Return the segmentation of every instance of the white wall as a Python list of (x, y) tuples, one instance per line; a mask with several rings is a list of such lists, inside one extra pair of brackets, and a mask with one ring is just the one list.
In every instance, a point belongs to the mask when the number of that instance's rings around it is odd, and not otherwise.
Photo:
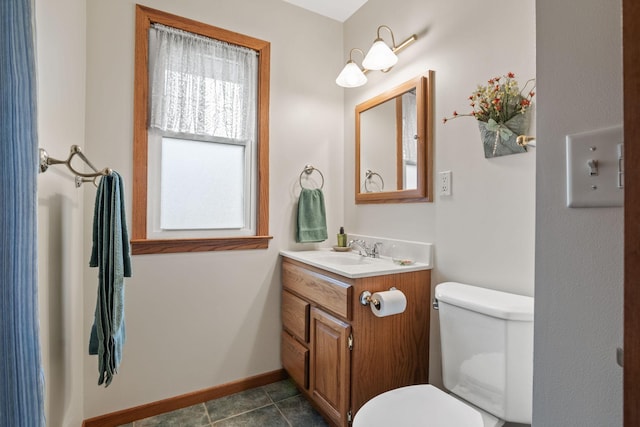
[[(46, 390), (45, 398), (46, 416), (49, 426), (79, 426), (82, 421), (82, 365), (85, 348), (82, 301), (83, 297), (82, 266), (85, 257), (82, 251), (83, 229), (83, 191), (75, 189), (73, 177), (61, 166), (54, 166), (38, 177), (38, 268), (41, 341)], [(39, 144), (52, 158), (66, 159), (73, 143), (85, 148), (84, 138), (85, 64), (85, 0), (61, 0), (56, 2), (36, 1), (37, 56), (38, 78), (38, 122)]]
[(539, 427), (565, 427), (622, 426), (622, 369), (615, 364), (615, 348), (622, 345), (623, 271), (623, 208), (569, 209), (565, 207), (565, 135), (622, 124), (622, 100), (621, 4), (620, 0), (585, 0), (576, 8), (576, 3), (547, 0), (537, 0), (538, 127), (537, 204), (536, 245), (534, 399), (534, 426)]
[[(69, 174), (58, 165), (39, 178), (39, 273), (43, 357), (46, 374), (49, 425), (78, 426), (81, 419), (204, 388), (279, 368), (279, 296), (278, 249), (306, 247), (293, 243), (298, 174), (309, 162), (324, 172), (330, 234), (344, 223), (347, 232), (433, 242), (437, 250), (434, 281), (457, 280), (532, 295), (534, 278), (535, 166), (537, 156), (536, 331), (534, 422), (537, 427), (621, 425), (621, 372), (614, 364), (615, 347), (621, 343), (622, 266), (622, 214), (620, 209), (570, 210), (564, 207), (564, 135), (621, 122), (620, 3), (592, 0), (582, 7), (546, 0), (517, 1), (371, 0), (343, 25), (276, 0), (251, 1), (149, 0), (146, 5), (272, 41), (270, 230), (274, 238), (268, 250), (144, 256), (134, 256), (134, 277), (127, 282), (127, 341), (120, 373), (108, 389), (97, 388), (97, 360), (85, 355), (95, 301), (95, 271), (87, 268), (94, 189), (88, 185), (77, 191)], [(130, 198), (131, 172), (134, 1), (65, 0), (54, 3), (36, 1), (38, 41), (40, 145), (56, 157), (66, 157), (70, 144), (80, 144), (99, 167), (111, 166), (124, 176)], [(429, 69), (436, 70), (435, 119), (435, 170), (453, 171), (453, 196), (426, 204), (356, 206), (353, 201), (354, 105)], [(455, 110), (464, 110), (470, 92), (486, 78), (513, 70), (521, 80), (537, 76), (537, 134), (539, 147), (525, 154), (485, 160), (475, 122), (463, 118), (442, 126), (439, 119)], [(399, 40), (416, 31), (420, 39), (400, 55), (400, 64), (387, 74), (370, 73), (368, 86), (344, 92), (332, 83), (352, 47), (366, 48), (372, 41), (378, 24), (389, 24)], [(431, 380), (439, 381), (437, 330), (433, 329)]]
[[(370, 0), (344, 24), (344, 62), (353, 46), (367, 50), (376, 35), (377, 25), (386, 24), (393, 30), (397, 44), (415, 32), (419, 40), (399, 54), (399, 63), (389, 73), (369, 72), (367, 86), (345, 91), (345, 218), (346, 232), (435, 243), (435, 267), (432, 273), (432, 283), (454, 280), (526, 295), (534, 295), (535, 151), (485, 160), (477, 123), (471, 118), (460, 118), (443, 125), (441, 119), (456, 110), (461, 113), (470, 109), (468, 98), (479, 83), (484, 85), (489, 78), (514, 72), (521, 84), (535, 76), (535, 24), (534, 1), (489, 0), (481, 2), (433, 0)], [(433, 203), (378, 205), (354, 205), (354, 109), (357, 104), (431, 69), (435, 71), (434, 152), (435, 156), (433, 178), (441, 170), (452, 170), (452, 197), (442, 198), (436, 195)], [(432, 312), (430, 363), (430, 381), (440, 384), (440, 353), (437, 312)], [(535, 136), (535, 122), (530, 132)], [(431, 308), (425, 301), (425, 311)]]
[[(97, 387), (97, 359), (86, 355), (84, 362), (84, 418), (198, 390), (259, 374), (280, 369), (280, 282), (278, 250), (303, 246), (294, 244), (294, 211), (299, 190), (298, 178), (305, 165), (310, 163), (322, 171), (326, 179), (325, 190), (329, 228), (337, 233), (342, 217), (342, 90), (333, 83), (341, 62), (342, 24), (278, 0), (188, 1), (148, 0), (145, 5), (269, 41), (271, 45), (270, 172), (270, 232), (274, 237), (268, 250), (260, 250), (133, 256), (133, 277), (126, 282), (126, 315), (127, 339), (120, 371), (107, 389)], [(86, 151), (99, 167), (109, 166), (119, 171), (124, 178), (130, 204), (132, 177), (132, 104), (134, 61), (134, 0), (111, 2), (92, 0), (87, 2), (87, 64)], [(96, 271), (85, 267), (84, 331), (87, 338), (95, 306)], [(85, 190), (84, 233), (89, 236), (95, 190), (89, 187)], [(90, 239), (83, 240), (84, 266), (90, 249)]]
[[(307, 162), (324, 172), (329, 227), (336, 230), (342, 223), (342, 91), (333, 84), (334, 71), (340, 67), (341, 24), (279, 1), (218, 2), (214, 8), (210, 2), (194, 0), (180, 3), (149, 1), (147, 5), (271, 41), (272, 45), (271, 88), (271, 163), (270, 231), (274, 238), (268, 250), (149, 256), (134, 256), (134, 276), (127, 284), (127, 319), (128, 339), (120, 372), (109, 389), (97, 387), (97, 359), (86, 355), (95, 302), (96, 270), (87, 268), (95, 190), (90, 184), (77, 191), (66, 168), (57, 165), (39, 178), (39, 269), (42, 346), (47, 388), (46, 401), (49, 426), (76, 426), (89, 417), (279, 369), (279, 294), (278, 249), (310, 246), (294, 244), (294, 210), (298, 193), (298, 176)], [(40, 145), (56, 158), (67, 158), (71, 144), (79, 144), (98, 167), (111, 166), (124, 176), (130, 199), (131, 168), (134, 2), (109, 2), (66, 0), (54, 3), (36, 1), (38, 57)]]

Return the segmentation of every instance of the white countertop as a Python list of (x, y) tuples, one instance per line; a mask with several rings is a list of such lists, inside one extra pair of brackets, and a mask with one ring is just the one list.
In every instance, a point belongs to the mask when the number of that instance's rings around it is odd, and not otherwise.
[(284, 250), (280, 251), (280, 255), (350, 278), (358, 278), (394, 274), (432, 269), (432, 265), (427, 263), (415, 262), (409, 265), (400, 265), (395, 263), (391, 258), (387, 257), (376, 258), (364, 257), (353, 251), (345, 252), (337, 252), (332, 249), (317, 249), (319, 250), (297, 251), (292, 251)]

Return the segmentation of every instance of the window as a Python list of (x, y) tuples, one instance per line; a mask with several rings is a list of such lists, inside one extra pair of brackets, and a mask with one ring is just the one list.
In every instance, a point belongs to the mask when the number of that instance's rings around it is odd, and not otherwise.
[(242, 249), (259, 249), (268, 247), (268, 157), (269, 43), (208, 25), (137, 5), (136, 16), (136, 55), (134, 117), (134, 166), (132, 252), (138, 254)]

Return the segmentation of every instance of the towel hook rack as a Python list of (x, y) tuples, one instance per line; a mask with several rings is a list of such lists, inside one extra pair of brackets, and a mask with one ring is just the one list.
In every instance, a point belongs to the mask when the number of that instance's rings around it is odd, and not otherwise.
[[(46, 150), (41, 148), (39, 150), (39, 169), (40, 173), (45, 173), (50, 165), (63, 164), (75, 175), (75, 183), (76, 187), (80, 187), (85, 182), (92, 182), (96, 185), (96, 179), (101, 176), (111, 175), (113, 169), (106, 168), (99, 170), (94, 166), (84, 154), (78, 145), (72, 145), (70, 148), (70, 152), (69, 157), (65, 160), (56, 159), (49, 156)], [(76, 155), (91, 168), (95, 172), (91, 173), (84, 173), (79, 171), (74, 168), (71, 162)]]
[(314, 171), (318, 172), (322, 180), (321, 183), (320, 188), (321, 190), (324, 186), (324, 177), (321, 171), (313, 166), (308, 164), (304, 168), (300, 174), (299, 179), (300, 186), (303, 188), (307, 188), (302, 184), (302, 180), (303, 174), (306, 174), (307, 176), (311, 175)]
[(365, 175), (364, 187), (366, 192), (372, 192), (368, 187), (367, 183), (372, 180), (375, 175), (379, 178), (381, 185), (380, 189), (377, 191), (383, 191), (384, 189), (384, 181), (382, 177), (379, 173), (371, 171), (372, 170), (366, 170)]

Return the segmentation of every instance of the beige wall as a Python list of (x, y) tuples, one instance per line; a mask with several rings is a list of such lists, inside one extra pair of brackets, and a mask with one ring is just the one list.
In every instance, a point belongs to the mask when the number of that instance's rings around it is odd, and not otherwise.
[[(370, 72), (368, 84), (360, 88), (345, 90), (345, 153), (346, 165), (345, 214), (349, 231), (372, 235), (388, 236), (436, 243), (436, 262), (435, 277), (439, 280), (457, 280), (533, 296), (534, 208), (535, 180), (535, 149), (523, 154), (485, 159), (476, 122), (470, 118), (461, 118), (443, 125), (441, 119), (455, 111), (468, 111), (468, 97), (478, 84), (485, 84), (490, 77), (515, 72), (520, 82), (535, 77), (535, 21), (533, 0), (518, 1), (492, 0), (481, 2), (404, 0), (397, 2), (370, 0), (345, 23), (344, 59), (352, 47), (368, 48), (375, 37), (377, 25), (385, 24), (393, 28), (397, 43), (415, 32), (419, 40), (399, 54), (399, 63), (388, 73)], [(353, 196), (354, 128), (354, 109), (356, 104), (429, 70), (435, 70), (435, 156), (433, 178), (438, 171), (451, 170), (453, 175), (453, 196), (445, 198), (436, 196), (433, 204), (355, 205)]]
[[(386, 24), (392, 29), (398, 43), (415, 32), (419, 39), (399, 55), (399, 63), (388, 74), (368, 72), (369, 83), (361, 88), (345, 90), (344, 129), (344, 156), (346, 161), (345, 202), (345, 223), (347, 232), (435, 243), (435, 265), (431, 283), (453, 280), (525, 295), (534, 294), (535, 171), (536, 151), (485, 160), (476, 120), (461, 117), (444, 125), (441, 119), (456, 110), (461, 113), (469, 110), (468, 98), (476, 87), (492, 77), (514, 72), (520, 83), (535, 77), (535, 17), (533, 0), (518, 1), (492, 0), (481, 2), (404, 0), (400, 1), (370, 0), (344, 24), (344, 59), (352, 47), (368, 48), (375, 37), (377, 25)], [(452, 170), (452, 196), (441, 198), (436, 191), (434, 203), (382, 205), (354, 205), (354, 107), (360, 102), (430, 70), (435, 70), (434, 167), (431, 177), (444, 170)], [(440, 352), (437, 313), (432, 311), (430, 381), (440, 385)], [(535, 119), (530, 132), (535, 135)], [(430, 303), (425, 301), (425, 311), (430, 309)]]
[[(341, 24), (277, 0), (259, 1), (218, 1), (192, 0), (179, 2), (155, 0), (143, 2), (148, 6), (269, 41), (272, 45), (270, 131), (270, 232), (274, 237), (268, 250), (218, 252), (166, 255), (140, 255), (133, 258), (134, 277), (127, 281), (126, 297), (127, 341), (120, 372), (108, 389), (97, 388), (96, 358), (86, 356), (84, 366), (85, 390), (84, 413), (87, 417), (186, 393), (281, 368), (279, 356), (280, 296), (278, 249), (292, 246), (298, 176), (307, 162), (317, 167), (325, 174), (329, 228), (337, 230), (342, 213), (340, 180), (343, 165), (338, 154), (342, 146), (342, 91), (333, 84), (334, 73), (342, 58), (334, 47), (341, 44)], [(130, 189), (131, 183), (133, 61), (134, 57), (134, 1), (106, 2), (94, 0), (87, 2), (87, 87), (86, 130), (88, 149), (96, 160), (121, 172)], [(84, 303), (85, 328), (89, 328), (96, 296), (86, 291)], [(93, 200), (91, 190), (87, 189), (84, 212), (91, 212)], [(95, 280), (95, 271), (85, 268), (85, 284)], [(84, 214), (84, 230), (90, 230), (92, 215)], [(89, 241), (85, 238), (85, 254), (89, 249)]]
[[(39, 178), (39, 272), (43, 355), (47, 385), (47, 414), (50, 425), (76, 426), (86, 418), (279, 369), (279, 249), (311, 246), (294, 244), (294, 211), (299, 190), (298, 177), (305, 164), (313, 164), (326, 175), (325, 194), (331, 231), (342, 225), (342, 90), (332, 82), (341, 63), (342, 25), (278, 0), (218, 2), (193, 0), (180, 2), (146, 1), (146, 5), (270, 41), (272, 45), (271, 88), (270, 232), (274, 237), (268, 250), (146, 256), (133, 257), (134, 277), (127, 281), (126, 308), (128, 338), (120, 371), (110, 388), (97, 387), (97, 359), (86, 354), (95, 303), (96, 270), (88, 268), (94, 189), (90, 184), (76, 191), (71, 175), (60, 165)], [(125, 179), (130, 219), (134, 8), (133, 1), (66, 0), (53, 6), (37, 1), (40, 142), (54, 157), (67, 158), (70, 144), (78, 144), (97, 166), (117, 169)]]
[[(276, 0), (249, 1), (145, 1), (150, 6), (272, 41), (270, 230), (274, 238), (269, 250), (134, 257), (134, 277), (127, 282), (127, 342), (120, 372), (109, 389), (97, 388), (97, 360), (85, 355), (95, 300), (95, 271), (87, 268), (94, 187), (76, 190), (70, 177), (60, 166), (39, 177), (39, 266), (41, 323), (49, 425), (76, 426), (85, 418), (204, 388), (279, 368), (279, 296), (278, 249), (302, 248), (293, 239), (298, 174), (310, 162), (325, 173), (330, 234), (344, 223), (347, 232), (432, 242), (436, 249), (434, 281), (457, 280), (529, 295), (534, 294), (534, 225), (537, 221), (536, 286), (536, 361), (534, 409), (535, 426), (621, 425), (620, 371), (613, 363), (614, 348), (621, 342), (621, 209), (566, 210), (563, 199), (563, 137), (567, 134), (621, 122), (620, 10), (601, 0), (589, 0), (585, 7), (539, 0), (535, 25), (534, 0), (477, 2), (404, 0), (400, 1), (371, 0), (343, 25)], [(96, 164), (115, 168), (124, 176), (130, 198), (131, 162), (134, 3), (130, 1), (66, 0), (54, 3), (37, 1), (40, 144), (56, 157), (66, 157), (70, 144), (79, 144)], [(429, 69), (436, 70), (435, 171), (453, 171), (453, 196), (430, 204), (356, 206), (353, 201), (353, 110), (356, 104)], [(469, 93), (488, 76), (513, 71), (522, 79), (537, 76), (538, 148), (520, 155), (484, 160), (475, 122), (463, 118), (442, 126), (439, 119), (455, 110), (464, 110)], [(368, 86), (343, 91), (332, 83), (352, 47), (368, 47), (379, 24), (388, 24), (400, 39), (417, 32), (419, 40), (400, 55), (400, 64), (387, 74), (370, 73)], [(432, 380), (439, 381), (438, 335), (432, 331)], [(534, 200), (536, 156), (538, 164), (537, 220)], [(568, 37), (567, 22), (575, 31)]]
[(538, 129), (539, 145), (537, 172), (536, 293), (534, 376), (534, 426), (545, 427), (622, 426), (622, 370), (616, 363), (616, 349), (623, 341), (623, 208), (569, 209), (565, 207), (565, 135), (623, 124), (622, 75), (621, 0), (585, 0), (576, 8), (576, 3), (537, 0), (537, 56), (539, 87)]
[[(438, 120), (455, 109), (464, 109), (469, 92), (487, 76), (513, 71), (523, 78), (534, 77), (533, 5), (492, 0), (505, 15), (505, 25), (522, 36), (504, 38), (504, 55), (486, 47), (486, 40), (502, 35), (496, 29), (476, 38), (477, 19), (489, 19), (489, 6), (465, 5), (467, 12), (459, 15), (459, 5), (442, 2), (438, 7), (415, 0), (394, 3), (372, 0), (344, 25), (279, 1), (209, 2), (194, 0), (179, 2), (147, 0), (146, 5), (272, 41), (271, 95), (271, 176), (270, 231), (274, 237), (269, 250), (145, 256), (134, 256), (134, 277), (127, 281), (127, 341), (120, 373), (108, 389), (97, 388), (97, 360), (85, 355), (95, 302), (96, 271), (87, 267), (94, 188), (75, 189), (69, 175), (60, 169), (40, 178), (41, 246), (41, 299), (57, 301), (42, 304), (42, 320), (50, 326), (43, 337), (50, 388), (65, 395), (64, 402), (49, 396), (50, 413), (65, 416), (62, 425), (75, 425), (77, 420), (169, 397), (279, 368), (279, 296), (278, 249), (308, 247), (295, 244), (293, 239), (298, 174), (308, 162), (324, 172), (330, 236), (344, 222), (347, 232), (430, 242), (436, 245), (435, 281), (459, 280), (526, 294), (533, 294), (533, 170), (536, 152), (490, 160), (484, 159), (475, 122), (460, 120), (443, 127)], [(66, 1), (63, 8), (51, 9), (39, 2), (39, 39), (41, 122), (47, 136), (40, 144), (64, 158), (71, 143), (78, 143), (99, 167), (109, 166), (123, 174), (130, 195), (131, 173), (134, 2), (99, 2)], [(353, 108), (359, 102), (428, 70), (436, 69), (436, 95), (435, 170), (453, 170), (453, 197), (426, 204), (375, 206), (353, 205)], [(416, 31), (420, 40), (401, 54), (401, 63), (386, 75), (371, 73), (367, 87), (344, 91), (333, 84), (351, 46), (367, 47), (380, 23), (390, 25), (401, 39)], [(433, 346), (432, 378), (438, 379), (437, 346)], [(50, 226), (48, 217), (63, 223), (63, 229)], [(58, 379), (60, 366), (67, 366), (66, 379)], [(61, 284), (70, 287), (61, 296), (56, 293)], [(52, 280), (50, 271), (58, 269), (60, 279)], [(49, 200), (61, 200), (51, 212)], [(62, 312), (47, 309), (63, 306)]]
[[(82, 250), (83, 232), (83, 191), (75, 188), (73, 177), (57, 165), (38, 177), (38, 263), (40, 330), (43, 365), (46, 377), (45, 394), (46, 415), (49, 426), (79, 426), (82, 421), (83, 356), (85, 347), (83, 333), (83, 294), (82, 267), (85, 257)], [(85, 146), (84, 132), (85, 104), (85, 33), (86, 17), (84, 0), (62, 0), (57, 2), (36, 1), (38, 101), (38, 122), (39, 146), (47, 150), (52, 158), (66, 159), (72, 144)]]

